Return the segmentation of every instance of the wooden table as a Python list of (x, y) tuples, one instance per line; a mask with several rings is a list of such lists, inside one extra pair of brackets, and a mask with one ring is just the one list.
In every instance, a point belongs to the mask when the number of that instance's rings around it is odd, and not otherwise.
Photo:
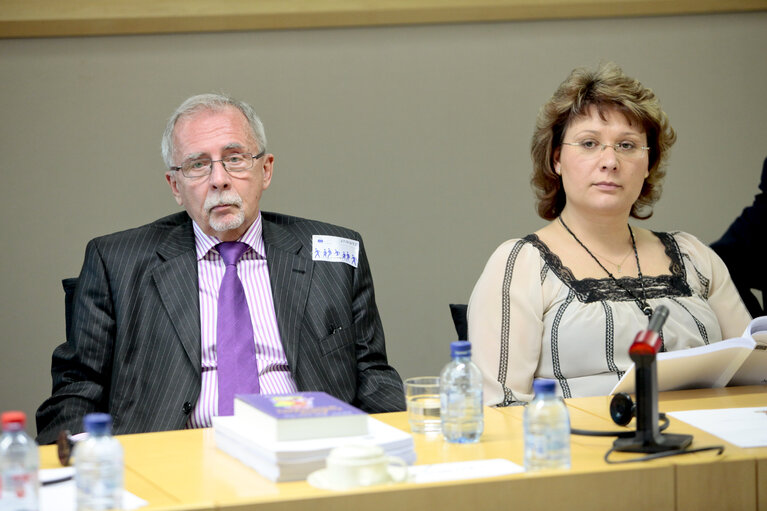
[[(668, 432), (694, 435), (693, 447), (725, 445), (724, 455), (712, 457), (711, 452), (673, 457), (669, 459), (675, 468), (675, 510), (740, 509), (767, 511), (767, 447), (757, 448), (739, 448), (718, 438), (672, 418)], [(767, 386), (753, 386), (660, 393), (659, 410), (665, 412), (706, 409), (767, 406)], [(568, 399), (568, 406), (599, 416), (608, 416), (610, 397)]]
[[(608, 465), (602, 458), (612, 443), (612, 438), (572, 436), (572, 470), (546, 473), (521, 473), (501, 477), (421, 484), (385, 485), (364, 489), (335, 492), (313, 488), (305, 482), (272, 483), (215, 447), (212, 429), (119, 436), (125, 450), (126, 488), (150, 503), (146, 510), (297, 510), (301, 509), (365, 511), (411, 509), (469, 510), (500, 509), (540, 510), (645, 509), (663, 510), (736, 509), (767, 511), (767, 448), (742, 449), (673, 419), (668, 432), (694, 434), (693, 447), (721, 444), (727, 446), (722, 456), (709, 452), (666, 458), (649, 462)], [(523, 407), (485, 408), (486, 431), (478, 445), (446, 444), (440, 436), (414, 435), (419, 464), (502, 458), (523, 464)], [(767, 386), (662, 393), (660, 399), (660, 410), (665, 412), (692, 409), (767, 406)], [(567, 399), (573, 428), (611, 430), (618, 429), (608, 417), (609, 397)], [(379, 414), (378, 419), (408, 431), (405, 413)], [(41, 447), (41, 459), (44, 469), (57, 466), (54, 446)], [(616, 453), (614, 459), (630, 458), (636, 455)]]

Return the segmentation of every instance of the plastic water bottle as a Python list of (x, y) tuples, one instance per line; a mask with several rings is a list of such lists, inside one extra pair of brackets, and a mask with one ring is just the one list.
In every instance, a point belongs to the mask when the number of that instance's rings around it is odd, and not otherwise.
[(533, 401), (526, 406), (524, 413), (524, 463), (526, 471), (532, 471), (552, 469), (569, 469), (571, 464), (570, 451), (570, 427), (568, 410), (563, 400), (555, 395), (555, 380), (545, 379), (536, 379), (533, 384), (535, 395)]
[(442, 370), (440, 376), (440, 412), (443, 437), (449, 442), (460, 443), (472, 443), (478, 441), (484, 429), (483, 408), (482, 377), (479, 369), (471, 360), (471, 344), (467, 341), (456, 341), (451, 343), (451, 361)]
[(2, 424), (2, 436), (0, 436), (0, 486), (2, 490), (0, 494), (0, 511), (38, 511), (39, 478), (38, 480), (39, 461), (38, 444), (25, 432), (26, 416), (22, 411), (9, 411), (3, 413), (0, 420)]
[(89, 434), (87, 438), (76, 443), (73, 454), (75, 461), (75, 475), (77, 491), (77, 511), (97, 511), (117, 509), (122, 509), (123, 477), (124, 468), (123, 463), (123, 449), (118, 440), (111, 435), (111, 416), (103, 413), (95, 413), (84, 416), (84, 429)]

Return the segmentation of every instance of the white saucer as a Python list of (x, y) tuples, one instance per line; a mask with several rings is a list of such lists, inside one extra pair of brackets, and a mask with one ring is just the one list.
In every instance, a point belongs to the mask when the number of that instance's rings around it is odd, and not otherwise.
[(391, 479), (386, 482), (380, 483), (376, 485), (364, 486), (340, 487), (335, 487), (328, 479), (327, 468), (320, 469), (313, 472), (307, 477), (307, 482), (311, 485), (317, 488), (336, 491), (347, 490), (358, 488), (366, 488), (373, 486), (397, 484), (399, 482), (407, 482), (407, 467), (393, 466), (389, 466), (388, 471)]

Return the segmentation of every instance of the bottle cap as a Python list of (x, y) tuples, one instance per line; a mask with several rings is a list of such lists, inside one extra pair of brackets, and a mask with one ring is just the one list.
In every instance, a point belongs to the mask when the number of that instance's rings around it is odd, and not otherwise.
[(555, 381), (551, 379), (538, 378), (533, 381), (533, 389), (535, 394), (554, 394), (556, 385)]
[(465, 341), (455, 341), (451, 342), (451, 358), (462, 357), (467, 357), (471, 356), (471, 344), (469, 341)]
[(92, 413), (86, 415), (83, 420), (84, 428), (86, 432), (96, 434), (110, 433), (112, 421), (111, 415), (103, 413)]
[(8, 411), (2, 413), (0, 420), (2, 424), (2, 430), (15, 430), (24, 429), (26, 422), (26, 416), (24, 412), (20, 411)]

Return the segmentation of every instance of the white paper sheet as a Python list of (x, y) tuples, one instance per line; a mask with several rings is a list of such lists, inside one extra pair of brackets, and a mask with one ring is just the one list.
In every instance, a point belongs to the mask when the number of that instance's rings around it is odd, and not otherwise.
[(760, 447), (767, 446), (767, 407), (752, 407), (748, 408), (738, 408), (682, 411), (666, 413), (670, 416), (716, 436), (741, 448)]
[[(40, 511), (76, 511), (76, 489), (74, 479), (74, 467), (66, 467), (54, 469), (43, 469), (39, 471), (39, 476), (41, 485), (40, 490), (40, 503), (39, 507)], [(123, 509), (127, 511), (146, 506), (148, 502), (127, 491), (123, 491)], [(47, 485), (43, 485), (44, 482), (67, 478), (71, 478), (66, 481)]]
[(411, 482), (421, 483), (492, 477), (522, 472), (524, 468), (517, 464), (505, 459), (490, 459), (488, 460), (457, 462), (413, 466), (409, 468)]

